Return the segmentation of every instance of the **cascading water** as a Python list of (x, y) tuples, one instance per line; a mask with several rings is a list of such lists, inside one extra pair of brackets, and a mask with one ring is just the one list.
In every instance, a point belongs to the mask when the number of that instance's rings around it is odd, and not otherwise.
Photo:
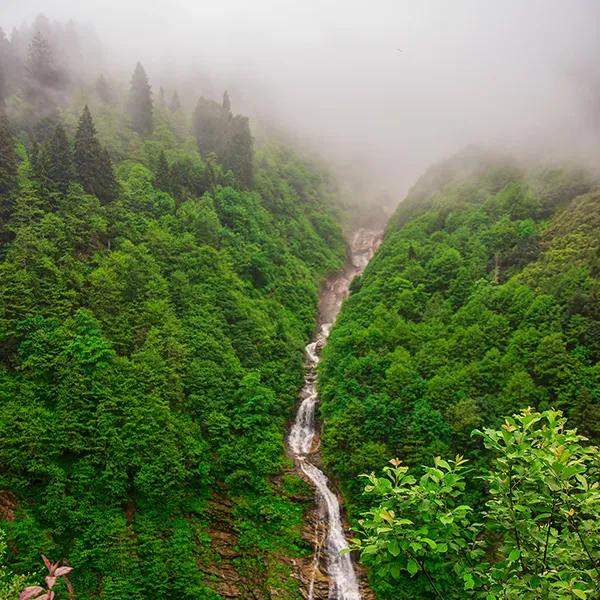
[[(288, 438), (288, 448), (301, 470), (312, 482), (316, 488), (318, 496), (323, 502), (326, 510), (327, 536), (325, 547), (329, 580), (329, 600), (362, 600), (357, 576), (350, 554), (340, 553), (348, 547), (344, 531), (338, 497), (334, 494), (324, 473), (310, 461), (310, 455), (314, 456), (318, 449), (318, 435), (316, 427), (315, 415), (318, 398), (316, 387), (317, 374), (316, 370), (321, 350), (325, 343), (343, 301), (347, 295), (352, 279), (362, 272), (377, 248), (381, 238), (380, 232), (361, 228), (353, 235), (350, 246), (350, 263), (342, 273), (330, 280), (320, 299), (320, 314), (318, 331), (313, 341), (306, 346), (306, 362), (305, 383), (300, 394), (301, 401)], [(309, 588), (309, 600), (313, 600), (313, 581)], [(315, 560), (318, 561), (318, 554), (321, 550), (320, 545), (315, 551)]]

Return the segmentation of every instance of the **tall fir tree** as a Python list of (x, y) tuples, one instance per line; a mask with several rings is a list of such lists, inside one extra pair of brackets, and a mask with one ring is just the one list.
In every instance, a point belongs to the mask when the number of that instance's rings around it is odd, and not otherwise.
[(230, 120), (227, 140), (222, 159), (223, 164), (226, 169), (231, 169), (241, 184), (245, 187), (251, 187), (253, 178), (253, 139), (250, 131), (248, 118), (241, 115), (237, 115)]
[(62, 124), (58, 124), (53, 134), (45, 144), (49, 151), (49, 167), (48, 174), (50, 183), (53, 189), (62, 194), (66, 193), (70, 182), (73, 177), (73, 160), (71, 148)]
[(229, 95), (227, 90), (224, 92), (222, 104), (223, 109), (229, 113), (231, 112), (231, 104)]
[(133, 130), (142, 135), (148, 135), (152, 132), (153, 126), (153, 111), (151, 91), (147, 76), (140, 62), (138, 62), (135, 68), (131, 81), (128, 104), (128, 108)]
[(116, 199), (119, 191), (118, 184), (114, 172), (112, 160), (108, 151), (107, 148), (102, 148), (99, 160), (98, 177), (99, 175), (99, 187), (101, 191), (99, 192), (98, 196), (102, 203), (106, 204)]
[(193, 129), (201, 155), (205, 156), (212, 152), (216, 154), (221, 162), (223, 160), (225, 147), (228, 134), (228, 129), (230, 113), (227, 113), (219, 103), (202, 97), (198, 102), (193, 117)]
[(38, 31), (30, 43), (25, 68), (24, 89), (23, 87), (24, 97), (33, 111), (33, 118), (41, 118), (54, 117), (59, 99), (59, 93), (65, 82), (64, 74), (56, 68), (52, 49), (46, 37)]
[(102, 203), (106, 204), (115, 198), (117, 194), (117, 185), (112, 167), (112, 163), (106, 150), (102, 148), (98, 140), (96, 131), (91, 114), (87, 105), (86, 105), (80, 118), (75, 140), (74, 152), (75, 176), (86, 192), (96, 195)]
[(169, 165), (165, 155), (164, 151), (161, 151), (155, 175), (155, 187), (163, 191), (171, 191), (171, 177)]
[(11, 206), (12, 197), (17, 188), (17, 170), (18, 160), (15, 148), (15, 143), (8, 119), (4, 111), (0, 110), (0, 207), (2, 212), (2, 216), (7, 217), (8, 215), (6, 210)]

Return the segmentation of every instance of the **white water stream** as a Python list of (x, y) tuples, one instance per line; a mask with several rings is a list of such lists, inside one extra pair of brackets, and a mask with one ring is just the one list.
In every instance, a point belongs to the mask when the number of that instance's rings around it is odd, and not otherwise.
[[(343, 301), (347, 296), (352, 279), (362, 272), (377, 248), (381, 237), (380, 232), (361, 228), (352, 237), (350, 247), (350, 263), (344, 271), (330, 280), (320, 299), (319, 327), (316, 336), (306, 347), (306, 366), (305, 383), (300, 394), (301, 403), (298, 408), (295, 420), (288, 437), (288, 448), (301, 470), (313, 483), (317, 491), (318, 498), (323, 501), (326, 509), (327, 539), (325, 545), (329, 583), (329, 600), (361, 600), (358, 580), (350, 554), (340, 554), (348, 546), (345, 535), (338, 497), (331, 489), (327, 478), (324, 473), (311, 462), (310, 457), (318, 452), (319, 442), (315, 415), (318, 398), (316, 386), (317, 374), (316, 370), (321, 350), (325, 343)], [(313, 600), (314, 579), (309, 586), (309, 600)], [(319, 545), (315, 550), (315, 559), (318, 563), (318, 554), (321, 550)]]

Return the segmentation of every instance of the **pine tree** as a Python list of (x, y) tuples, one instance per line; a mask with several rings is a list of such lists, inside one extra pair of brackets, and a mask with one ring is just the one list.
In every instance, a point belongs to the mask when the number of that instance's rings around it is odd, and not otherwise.
[(231, 169), (243, 186), (250, 187), (252, 183), (253, 175), (253, 140), (250, 131), (248, 118), (241, 115), (237, 115), (231, 119), (229, 126), (229, 133), (227, 137), (227, 142), (222, 159), (223, 164), (226, 169)]
[(224, 92), (222, 105), (223, 109), (229, 113), (231, 112), (231, 104), (228, 92), (227, 90)]
[(218, 157), (222, 161), (224, 157), (226, 141), (228, 137), (229, 115), (219, 103), (204, 98), (200, 98), (193, 115), (193, 129), (200, 152), (204, 157), (213, 151)]
[(12, 50), (9, 42), (2, 28), (0, 28), (0, 110), (4, 105), (4, 101), (10, 94), (10, 83), (9, 70), (11, 66)]
[(164, 108), (166, 106), (165, 93), (163, 88), (162, 85), (159, 89), (159, 106), (160, 108)]
[(118, 189), (112, 166), (112, 162), (106, 150), (102, 148), (97, 138), (96, 131), (90, 111), (86, 104), (79, 122), (75, 140), (74, 160), (77, 179), (81, 184), (85, 191), (96, 196), (105, 204), (114, 199), (117, 195)]
[(171, 178), (169, 165), (165, 155), (164, 151), (161, 151), (158, 164), (156, 169), (155, 180), (155, 187), (163, 191), (171, 191)]
[(177, 112), (181, 110), (181, 105), (179, 97), (177, 91), (174, 91), (169, 105), (169, 109), (173, 112)]
[(25, 68), (29, 85), (33, 86), (32, 92), (36, 92), (39, 87), (53, 88), (57, 83), (55, 78), (57, 73), (54, 64), (53, 54), (49, 42), (39, 31), (33, 38), (30, 44), (27, 61)]
[(4, 112), (0, 109), (0, 200), (3, 216), (7, 216), (4, 210), (7, 207), (11, 197), (17, 188), (17, 166), (18, 162), (15, 150), (15, 143), (8, 119)]
[(140, 62), (138, 62), (134, 71), (131, 82), (128, 107), (133, 129), (141, 135), (148, 135), (152, 132), (153, 126), (152, 108), (151, 89), (145, 72)]
[(103, 147), (99, 159), (99, 167), (98, 171), (99, 177), (99, 191), (98, 196), (102, 203), (106, 204), (116, 199), (119, 191), (118, 184), (115, 176), (111, 157), (107, 149)]
[(55, 190), (63, 194), (67, 192), (69, 184), (73, 177), (73, 160), (70, 145), (62, 125), (58, 124), (55, 129), (54, 133), (48, 141), (46, 145), (49, 149), (49, 169), (48, 174), (51, 185)]

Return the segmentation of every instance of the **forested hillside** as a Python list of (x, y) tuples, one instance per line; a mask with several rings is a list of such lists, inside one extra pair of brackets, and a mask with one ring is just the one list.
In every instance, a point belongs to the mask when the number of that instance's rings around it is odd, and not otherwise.
[[(345, 249), (335, 205), (335, 189), (328, 176), (283, 146), (254, 147), (247, 117), (233, 114), (227, 92), (221, 103), (201, 98), (192, 114), (185, 111), (176, 91), (153, 90), (142, 65), (136, 64), (128, 90), (108, 73), (84, 73), (71, 63), (78, 55), (77, 31), (38, 19), (35, 27), (14, 32), (10, 42), (1, 35), (0, 194), (0, 526), (6, 532), (10, 569), (40, 579), (40, 553), (73, 566), (70, 577), (78, 598), (217, 598), (219, 586), (235, 586), (242, 597), (260, 597), (275, 589), (284, 598), (297, 596), (280, 555), (299, 555), (302, 505), (291, 500), (300, 482), (278, 477), (286, 465), (283, 436), (302, 378), (303, 348), (313, 331), (319, 282), (343, 263)], [(234, 542), (218, 553), (214, 545), (225, 538)]]
[[(323, 451), (326, 465), (341, 480), (355, 517), (371, 508), (364, 524), (370, 546), (362, 556), (372, 568), (371, 581), (381, 598), (439, 597), (452, 598), (476, 597), (471, 574), (464, 582), (453, 558), (452, 519), (417, 529), (417, 519), (427, 520), (428, 512), (462, 504), (480, 508), (502, 481), (502, 465), (514, 463), (519, 482), (542, 490), (550, 478), (524, 450), (535, 428), (558, 432), (549, 444), (558, 451), (600, 440), (600, 186), (591, 176), (572, 167), (521, 168), (506, 160), (467, 153), (431, 169), (411, 191), (389, 223), (384, 242), (344, 306), (324, 352), (320, 368), (321, 413), (324, 420)], [(586, 476), (597, 486), (599, 467), (597, 452), (588, 459), (573, 451), (569, 484), (573, 498), (589, 498), (580, 518), (593, 516), (585, 529), (593, 557), (567, 546), (566, 555), (581, 561), (568, 572), (581, 587), (561, 594), (525, 586), (496, 597), (481, 581), (482, 598), (593, 598), (594, 564), (598, 559), (597, 508), (574, 477)], [(523, 495), (519, 511), (529, 502), (533, 513), (523, 513), (523, 525), (540, 527), (548, 544), (558, 487), (549, 489), (544, 501)], [(505, 417), (528, 407), (542, 411), (552, 408), (563, 411), (568, 423), (559, 427), (557, 416), (506, 422), (501, 433), (471, 436), (473, 429), (500, 426)], [(486, 556), (504, 557), (500, 534), (513, 526), (507, 517), (485, 540), (495, 539)], [(431, 544), (429, 561), (439, 596), (419, 561), (406, 559)], [(470, 530), (466, 509), (457, 518), (457, 526), (476, 546), (485, 537)], [(361, 473), (378, 472), (392, 457), (402, 460), (389, 468), (387, 481), (358, 479)], [(433, 465), (435, 455), (448, 459), (461, 454), (470, 462), (439, 463), (429, 472), (420, 465)], [(572, 439), (562, 433), (563, 427), (575, 428), (590, 441)], [(511, 442), (506, 436), (515, 431), (517, 454), (501, 454)], [(536, 552), (546, 560), (543, 538)], [(404, 462), (417, 477), (406, 479)], [(582, 563), (593, 570), (584, 577)], [(500, 579), (515, 575), (501, 570)], [(517, 561), (523, 548), (510, 557)], [(403, 524), (409, 534), (398, 533)]]

